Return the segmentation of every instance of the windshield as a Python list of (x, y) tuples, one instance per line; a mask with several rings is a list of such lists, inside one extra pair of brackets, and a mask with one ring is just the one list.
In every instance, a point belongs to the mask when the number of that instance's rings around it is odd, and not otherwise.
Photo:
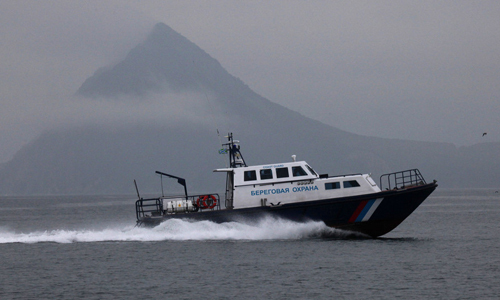
[(318, 176), (318, 174), (308, 165), (306, 165), (306, 166), (312, 174)]

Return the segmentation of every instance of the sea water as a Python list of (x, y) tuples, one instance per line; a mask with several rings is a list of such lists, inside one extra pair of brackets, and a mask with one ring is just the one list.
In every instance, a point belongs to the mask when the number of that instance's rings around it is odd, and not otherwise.
[(154, 228), (135, 228), (135, 209), (133, 196), (0, 197), (0, 299), (309, 299), (498, 299), (500, 292), (500, 195), (493, 189), (449, 190), (438, 188), (410, 217), (392, 232), (378, 239), (370, 239), (327, 227), (321, 222), (297, 223), (270, 217), (253, 223), (229, 223), (217, 224), (207, 221), (196, 222), (170, 220)]

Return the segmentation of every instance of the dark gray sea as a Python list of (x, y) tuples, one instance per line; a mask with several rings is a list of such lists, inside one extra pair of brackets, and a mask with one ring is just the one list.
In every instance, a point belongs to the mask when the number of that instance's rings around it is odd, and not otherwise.
[(491, 189), (449, 190), (438, 188), (403, 224), (382, 238), (366, 239), (325, 227), (322, 223), (296, 223), (269, 218), (253, 224), (170, 221), (150, 229), (135, 227), (135, 200), (133, 196), (0, 197), (0, 299), (397, 299), (500, 299), (500, 194)]

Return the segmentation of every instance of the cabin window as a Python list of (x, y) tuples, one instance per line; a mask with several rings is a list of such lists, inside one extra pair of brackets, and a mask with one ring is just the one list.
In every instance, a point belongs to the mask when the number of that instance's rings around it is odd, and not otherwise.
[(292, 173), (294, 177), (301, 176), (306, 176), (307, 174), (303, 168), (299, 166), (294, 166), (296, 167), (292, 167)]
[(244, 181), (252, 181), (256, 180), (256, 171), (254, 170), (250, 171), (245, 171), (244, 174)]
[(261, 169), (260, 172), (260, 179), (263, 180), (267, 179), (271, 179), (273, 178), (272, 174), (272, 170), (270, 169)]
[(306, 166), (309, 170), (311, 173), (312, 174), (318, 176), (316, 172), (308, 165), (306, 165)]
[(340, 189), (340, 182), (328, 182), (330, 183), (325, 183), (325, 189), (327, 190), (336, 189)]
[(285, 168), (276, 168), (276, 172), (277, 178), (288, 178), (289, 176), (289, 172), (287, 167), (283, 167)]
[(355, 180), (352, 180), (348, 181), (344, 181), (343, 183), (343, 187), (346, 188), (358, 187), (361, 185)]

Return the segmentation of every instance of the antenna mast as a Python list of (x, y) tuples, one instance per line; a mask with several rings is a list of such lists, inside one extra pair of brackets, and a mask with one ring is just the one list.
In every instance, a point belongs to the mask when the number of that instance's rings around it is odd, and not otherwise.
[(246, 163), (240, 151), (240, 148), (239, 141), (235, 140), (233, 140), (233, 136), (230, 132), (227, 137), (229, 142), (223, 145), (228, 147), (230, 167), (232, 168), (243, 167), (247, 167)]

